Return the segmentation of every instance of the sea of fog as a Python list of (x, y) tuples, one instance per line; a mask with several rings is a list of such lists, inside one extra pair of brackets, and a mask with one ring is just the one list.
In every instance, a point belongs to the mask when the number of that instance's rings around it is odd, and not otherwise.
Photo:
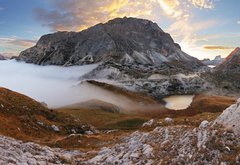
[(79, 77), (89, 72), (98, 66), (97, 65), (75, 66), (71, 67), (49, 66), (40, 66), (31, 64), (27, 64), (23, 62), (18, 62), (14, 60), (7, 60), (5, 61), (0, 61), (0, 87), (4, 87), (17, 92), (21, 93), (30, 97), (38, 101), (47, 103), (50, 108), (54, 108), (79, 102), (87, 91), (86, 90), (76, 89), (78, 82)]

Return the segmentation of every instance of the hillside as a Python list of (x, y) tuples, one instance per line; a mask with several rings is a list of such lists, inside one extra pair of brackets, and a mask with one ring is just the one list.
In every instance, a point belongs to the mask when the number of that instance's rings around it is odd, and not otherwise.
[(72, 133), (79, 133), (83, 134), (86, 131), (93, 130), (89, 125), (84, 123), (77, 119), (70, 116), (61, 114), (47, 108), (43, 105), (28, 97), (18, 93), (9, 90), (4, 88), (0, 88), (0, 134), (3, 135), (12, 137), (26, 141), (32, 141), (39, 140), (44, 143), (44, 142), (48, 142), (60, 136), (64, 136), (68, 135)]

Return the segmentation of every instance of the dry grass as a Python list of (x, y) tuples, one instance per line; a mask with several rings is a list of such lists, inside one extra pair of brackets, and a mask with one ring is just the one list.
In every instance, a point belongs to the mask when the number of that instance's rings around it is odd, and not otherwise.
[(64, 113), (68, 115), (71, 115), (79, 119), (84, 122), (86, 122), (94, 126), (99, 129), (103, 130), (112, 129), (136, 129), (140, 126), (146, 121), (150, 119), (149, 117), (137, 116), (128, 115), (124, 114), (114, 113), (96, 109), (97, 110), (87, 109), (59, 109), (55, 111)]
[[(69, 131), (73, 128), (80, 130), (82, 125), (86, 125), (79, 120), (70, 116), (53, 111), (48, 109), (36, 101), (30, 98), (15, 92), (2, 88), (0, 88), (0, 134), (11, 137), (19, 139), (25, 141), (40, 141), (44, 143), (46, 142), (53, 141), (51, 140), (57, 138), (60, 136), (64, 136), (70, 133)], [(55, 125), (60, 128), (60, 132), (55, 132), (51, 126)], [(89, 126), (87, 124), (85, 130), (88, 130)], [(39, 124), (40, 121), (43, 125)]]

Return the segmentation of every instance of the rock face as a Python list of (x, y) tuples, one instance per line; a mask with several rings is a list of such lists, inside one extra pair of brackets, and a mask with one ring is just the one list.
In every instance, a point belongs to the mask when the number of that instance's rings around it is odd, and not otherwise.
[(239, 99), (236, 104), (234, 104), (228, 108), (215, 120), (215, 124), (220, 124), (227, 128), (232, 129), (236, 134), (240, 135), (240, 125), (239, 121), (240, 115), (240, 99)]
[(44, 165), (51, 164), (73, 164), (75, 159), (74, 156), (76, 155), (80, 155), (82, 154), (78, 151), (71, 152), (65, 151), (58, 149), (53, 149), (49, 147), (39, 145), (31, 142), (27, 143), (22, 142), (12, 138), (1, 136), (0, 137), (0, 164), (27, 164), (31, 165), (40, 164)]
[(153, 65), (158, 66), (166, 63), (179, 66), (190, 69), (197, 68), (203, 64), (200, 61), (182, 52), (180, 46), (174, 42), (170, 35), (164, 32), (157, 24), (147, 20), (132, 18), (128, 18), (117, 18), (104, 24), (99, 24), (81, 32), (59, 32), (42, 36), (35, 46), (20, 53), (18, 60), (26, 61), (28, 63), (33, 63), (41, 65), (46, 65), (50, 64), (55, 65), (62, 65), (66, 66), (77, 65), (110, 61), (122, 64), (132, 64)]
[(202, 60), (202, 63), (206, 65), (211, 65), (216, 66), (224, 62), (225, 58), (222, 58), (220, 54), (219, 56), (216, 56), (213, 60), (207, 59)]

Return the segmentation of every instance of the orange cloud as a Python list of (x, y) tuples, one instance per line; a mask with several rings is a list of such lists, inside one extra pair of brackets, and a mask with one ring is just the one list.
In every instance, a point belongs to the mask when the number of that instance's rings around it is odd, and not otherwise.
[(117, 17), (126, 17), (124, 16), (133, 17), (138, 17), (150, 19), (154, 19), (154, 14), (152, 14), (153, 9), (157, 4), (156, 0), (147, 0), (149, 1), (141, 0), (107, 0), (103, 1), (97, 0), (83, 0), (79, 1), (75, 0), (48, 0), (58, 9), (51, 11), (41, 8), (35, 9), (35, 12), (37, 20), (42, 22), (43, 26), (48, 26), (54, 31), (79, 31), (85, 29), (98, 23), (101, 23)]
[(225, 50), (234, 49), (235, 47), (221, 46), (204, 46), (204, 49), (211, 50)]
[(23, 39), (15, 37), (6, 38), (4, 37), (0, 37), (0, 48), (2, 52), (2, 54), (6, 55), (7, 56), (18, 55), (21, 51), (30, 47), (31, 47), (36, 44), (36, 41), (33, 40)]

